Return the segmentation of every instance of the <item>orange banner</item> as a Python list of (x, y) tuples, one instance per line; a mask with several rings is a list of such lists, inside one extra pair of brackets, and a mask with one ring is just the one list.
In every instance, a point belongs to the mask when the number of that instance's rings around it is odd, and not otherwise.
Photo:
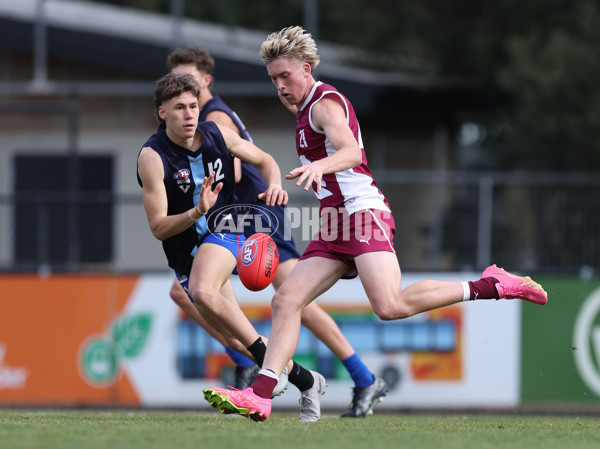
[(85, 363), (110, 364), (110, 358), (86, 349), (85, 341), (94, 335), (104, 336), (104, 341), (110, 341), (110, 325), (122, 311), (137, 281), (137, 276), (54, 275), (46, 278), (33, 275), (0, 276), (0, 403), (11, 404), (28, 403), (62, 405), (92, 404), (103, 405), (139, 405), (138, 397), (125, 373), (119, 373), (103, 383), (89, 382), (81, 371)]

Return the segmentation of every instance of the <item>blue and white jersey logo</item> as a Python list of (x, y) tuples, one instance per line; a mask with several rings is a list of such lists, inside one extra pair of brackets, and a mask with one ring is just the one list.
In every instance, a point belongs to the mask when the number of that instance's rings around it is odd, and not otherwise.
[(187, 169), (183, 169), (179, 170), (173, 175), (175, 179), (180, 180), (185, 180), (189, 179), (190, 174), (190, 170), (186, 168)]
[(184, 194), (189, 190), (191, 183), (190, 175), (191, 173), (189, 169), (185, 168), (179, 170), (173, 174), (173, 178), (176, 180), (178, 187), (182, 190)]

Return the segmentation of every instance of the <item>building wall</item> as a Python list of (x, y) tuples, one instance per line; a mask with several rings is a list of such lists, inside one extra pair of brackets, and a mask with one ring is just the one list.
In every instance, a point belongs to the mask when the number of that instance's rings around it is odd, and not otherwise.
[[(0, 95), (0, 194), (5, 198), (0, 204), (0, 236), (4, 242), (0, 247), (0, 266), (10, 269), (14, 238), (14, 225), (8, 197), (13, 193), (14, 178), (13, 161), (15, 154), (33, 153), (64, 154), (69, 150), (82, 154), (113, 154), (115, 164), (115, 194), (129, 196), (115, 207), (115, 263), (106, 268), (120, 270), (160, 270), (166, 267), (160, 244), (150, 234), (141, 202), (141, 194), (136, 178), (136, 159), (140, 147), (155, 130), (157, 125), (153, 115), (151, 81), (139, 81), (149, 86), (148, 95), (101, 96), (95, 95), (71, 97), (52, 95)], [(432, 124), (425, 123), (416, 128), (411, 120), (401, 119), (391, 131), (381, 126), (375, 116), (364, 117), (357, 111), (361, 121), (363, 138), (371, 167), (374, 171), (392, 168), (431, 168)], [(273, 90), (273, 96), (240, 97), (236, 96), (222, 96), (244, 120), (257, 146), (273, 155), (279, 164), (283, 175), (298, 165), (294, 139), (295, 119), (281, 105)], [(415, 263), (426, 262), (427, 237), (420, 230), (428, 225), (428, 195), (380, 183), (390, 202), (402, 235), (398, 235), (396, 245), (399, 252)], [(48, 72), (50, 80), (111, 80), (111, 73), (82, 65), (50, 61)], [(0, 81), (28, 80), (32, 72), (32, 60), (21, 54), (0, 52)], [(284, 178), (284, 184), (290, 195), (290, 205), (316, 215), (317, 202), (312, 192), (305, 192)], [(315, 228), (294, 228), (292, 234), (300, 251), (306, 247)], [(64, 109), (52, 109), (51, 105), (68, 103), (76, 108), (76, 114), (68, 115)], [(416, 235), (423, 245), (403, 245), (402, 238), (414, 239)], [(213, 90), (219, 95), (218, 79)], [(130, 196), (140, 195), (138, 200)]]

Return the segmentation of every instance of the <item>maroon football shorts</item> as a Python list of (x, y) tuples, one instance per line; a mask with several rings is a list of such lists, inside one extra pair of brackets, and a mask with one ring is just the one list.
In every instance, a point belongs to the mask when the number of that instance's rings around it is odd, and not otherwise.
[(384, 251), (395, 253), (393, 242), (393, 237), (395, 233), (395, 223), (391, 212), (373, 209), (364, 209), (351, 214), (343, 208), (325, 208), (321, 210), (321, 229), (313, 238), (299, 260), (315, 257), (322, 257), (341, 261), (349, 265), (349, 271), (342, 277), (347, 279), (357, 277), (357, 272), (353, 257), (370, 252)]

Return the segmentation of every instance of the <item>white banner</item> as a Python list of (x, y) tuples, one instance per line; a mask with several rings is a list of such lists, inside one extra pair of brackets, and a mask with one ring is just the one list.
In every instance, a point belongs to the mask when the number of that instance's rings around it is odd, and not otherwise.
[[(510, 407), (518, 405), (520, 394), (520, 301), (480, 301), (464, 303), (402, 320), (383, 322), (374, 316), (359, 280), (343, 280), (318, 299), (318, 303), (331, 312), (350, 342), (373, 373), (384, 377), (390, 385), (390, 390), (380, 408), (415, 407)], [(122, 315), (152, 314), (152, 324), (144, 350), (134, 358), (125, 360), (121, 368), (126, 371), (144, 406), (163, 406), (208, 407), (202, 396), (202, 389), (207, 386), (224, 386), (220, 378), (207, 379), (198, 375), (211, 373), (230, 362), (221, 346), (196, 325), (183, 318), (168, 294), (174, 275), (142, 275)], [(351, 401), (353, 383), (333, 355), (307, 331), (303, 329), (296, 358), (310, 369), (324, 367), (328, 386), (322, 401), (322, 408), (345, 408)], [(263, 315), (269, 311), (272, 288), (257, 293), (246, 290), (234, 275), (232, 279), (239, 302), (261, 333), (269, 330)], [(434, 274), (403, 274), (403, 288), (421, 279), (456, 280), (470, 280), (480, 278), (476, 273), (438, 273)], [(273, 407), (298, 408), (299, 391), (291, 385), (284, 395), (274, 400)]]

